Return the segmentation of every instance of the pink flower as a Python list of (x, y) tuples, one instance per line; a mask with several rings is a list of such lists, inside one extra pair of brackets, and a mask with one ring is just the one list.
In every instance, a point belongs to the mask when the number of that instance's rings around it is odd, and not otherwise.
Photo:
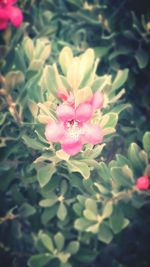
[(140, 190), (148, 190), (150, 184), (150, 180), (149, 180), (148, 176), (141, 176), (143, 177), (139, 177), (136, 182), (136, 187)]
[(14, 25), (12, 26), (18, 27), (20, 26), (23, 20), (23, 16), (22, 12), (19, 8), (14, 6), (14, 5), (16, 2), (16, 0), (0, 0), (0, 30), (6, 29), (8, 27), (8, 23), (10, 22)]
[(49, 123), (46, 127), (45, 132), (46, 139), (51, 142), (61, 143), (61, 148), (67, 153), (72, 156), (80, 152), (82, 148), (83, 144), (89, 143), (94, 145), (100, 143), (103, 139), (103, 135), (101, 129), (96, 125), (90, 123), (94, 110), (95, 107), (88, 103), (81, 103), (76, 109), (72, 106), (65, 104), (58, 106), (56, 113), (57, 113), (58, 121)]

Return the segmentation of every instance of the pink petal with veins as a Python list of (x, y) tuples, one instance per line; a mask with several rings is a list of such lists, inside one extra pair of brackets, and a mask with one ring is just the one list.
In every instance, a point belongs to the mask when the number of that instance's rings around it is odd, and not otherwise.
[(69, 96), (62, 91), (58, 89), (57, 94), (58, 98), (59, 98), (64, 101), (66, 101), (68, 97)]
[(68, 105), (61, 105), (57, 107), (57, 111), (56, 112), (58, 117), (60, 121), (65, 121), (63, 122), (67, 121), (70, 121), (74, 119), (75, 117), (75, 112), (74, 108)]
[(10, 15), (10, 20), (12, 24), (16, 27), (19, 27), (22, 23), (23, 19), (23, 15), (21, 10), (19, 8), (11, 6), (7, 6), (7, 10), (10, 14), (9, 17)]
[(94, 145), (102, 142), (103, 138), (103, 134), (101, 130), (97, 125), (89, 124), (85, 124), (83, 127), (83, 131), (84, 133), (82, 139), (83, 143), (89, 143)]
[(80, 104), (77, 108), (75, 114), (76, 112), (76, 121), (83, 122), (85, 122), (89, 120), (92, 116), (93, 110), (92, 111), (92, 106), (90, 104), (86, 103), (84, 103)]
[(103, 107), (104, 100), (104, 96), (103, 93), (102, 93), (98, 91), (93, 95), (93, 97), (91, 103), (93, 108), (95, 109), (99, 109)]
[(65, 133), (65, 131), (63, 125), (53, 122), (49, 124), (48, 124), (45, 129), (45, 135), (47, 140), (51, 142), (61, 142), (63, 140)]
[(66, 140), (66, 142), (64, 142), (61, 146), (62, 149), (68, 154), (72, 156), (73, 156), (80, 152), (82, 148), (82, 143), (78, 140), (76, 141), (72, 139), (72, 141), (70, 140)]

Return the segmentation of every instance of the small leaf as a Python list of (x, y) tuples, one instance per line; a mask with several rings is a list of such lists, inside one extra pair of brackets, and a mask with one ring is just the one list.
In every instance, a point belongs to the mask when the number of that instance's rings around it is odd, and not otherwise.
[(58, 267), (72, 267), (72, 265), (71, 264), (67, 262), (68, 263), (60, 263), (60, 266)]
[(31, 256), (28, 261), (27, 265), (30, 267), (42, 267), (46, 265), (53, 257), (51, 254), (47, 253), (42, 253), (44, 254), (39, 254)]
[(87, 232), (92, 232), (94, 234), (98, 233), (100, 224), (98, 221), (98, 223), (91, 225), (84, 230)]
[(70, 253), (66, 252), (60, 252), (62, 253), (58, 253), (57, 257), (58, 257), (61, 262), (61, 263), (66, 264), (67, 264), (68, 260), (70, 257)]
[(126, 81), (128, 77), (128, 71), (130, 70), (126, 69), (123, 69), (125, 70), (119, 70), (116, 77), (115, 78), (114, 82), (113, 80), (112, 88), (111, 92), (114, 91), (122, 86)]
[(24, 135), (23, 134), (22, 138), (25, 144), (29, 147), (36, 150), (44, 150), (45, 146), (46, 145), (44, 145), (35, 139), (33, 138), (28, 137), (30, 136)]
[(128, 151), (128, 153), (129, 159), (132, 165), (137, 176), (140, 175), (144, 174), (143, 173), (143, 170), (145, 166), (144, 165), (141, 159), (140, 158), (139, 153), (141, 150), (137, 144), (136, 143), (132, 143), (129, 148)]
[(46, 226), (49, 222), (49, 221), (55, 217), (58, 209), (58, 207), (59, 206), (55, 205), (49, 208), (45, 208), (42, 214), (41, 219), (43, 225)]
[(111, 217), (110, 218), (110, 225), (114, 233), (117, 234), (124, 228), (124, 216), (123, 212), (122, 212), (120, 207), (116, 207)]
[(141, 48), (137, 50), (135, 54), (135, 58), (137, 62), (140, 69), (142, 69), (146, 67), (149, 61), (149, 55), (150, 54), (146, 53), (146, 51)]
[(51, 252), (55, 251), (54, 250), (53, 242), (52, 241), (49, 235), (46, 234), (41, 231), (39, 233), (39, 237), (43, 244), (45, 248)]
[(41, 187), (43, 187), (51, 180), (52, 176), (56, 171), (56, 169), (54, 165), (49, 163), (50, 164), (44, 165), (46, 166), (40, 167), (37, 171), (38, 173), (37, 178), (39, 182)]
[(150, 132), (146, 132), (143, 137), (143, 144), (144, 148), (147, 153), (150, 153)]
[(96, 200), (88, 198), (87, 197), (85, 204), (86, 208), (91, 211), (96, 215), (97, 215), (98, 211), (97, 212), (97, 207)]
[(80, 219), (76, 219), (74, 225), (75, 229), (80, 230), (78, 231), (83, 231), (92, 223), (83, 218), (78, 218)]
[(100, 162), (99, 166), (98, 171), (100, 175), (103, 179), (104, 181), (108, 182), (109, 181), (111, 176), (110, 173), (110, 172), (107, 166), (104, 162)]
[(97, 216), (90, 210), (87, 209), (83, 211), (83, 214), (87, 220), (92, 221), (97, 221)]
[(113, 234), (111, 230), (107, 225), (103, 223), (103, 224), (100, 225), (100, 227), (98, 235), (98, 239), (103, 242), (107, 244), (108, 244), (112, 241), (113, 237)]
[(64, 221), (67, 215), (67, 210), (65, 205), (61, 202), (58, 209), (57, 213), (57, 217), (62, 221)]
[(64, 246), (64, 240), (65, 242), (64, 237), (62, 234), (63, 233), (58, 232), (54, 237), (54, 240), (57, 248), (60, 252), (62, 250)]
[(46, 92), (49, 97), (50, 94), (54, 94), (52, 95), (56, 96), (57, 90), (58, 89), (57, 85), (55, 72), (52, 66), (48, 65), (46, 65), (43, 71), (41, 78), (39, 82), (39, 84), (42, 89), (42, 91)]
[(10, 73), (9, 71), (5, 77), (5, 86), (9, 88), (9, 89), (13, 89), (17, 87), (16, 86), (24, 82), (25, 79), (24, 74), (20, 71), (11, 71)]
[(22, 217), (28, 217), (32, 215), (36, 212), (36, 209), (34, 207), (27, 203), (25, 203), (20, 207), (19, 212)]
[(61, 51), (61, 52), (59, 56), (59, 63), (64, 74), (66, 75), (69, 67), (73, 59), (73, 56), (72, 51), (70, 47), (64, 47)]
[(32, 60), (34, 52), (34, 47), (32, 39), (27, 36), (26, 36), (23, 41), (23, 47), (26, 55), (30, 61)]
[(56, 155), (59, 159), (67, 161), (69, 160), (70, 156), (62, 150), (58, 150), (57, 152), (56, 150)]
[(108, 201), (104, 207), (102, 216), (104, 219), (110, 217), (112, 213), (113, 209), (113, 205), (111, 201)]
[(58, 200), (58, 197), (54, 194), (54, 195), (50, 197), (52, 198), (41, 200), (39, 203), (39, 205), (42, 207), (50, 207), (54, 205)]
[(124, 173), (123, 172), (123, 171), (121, 167), (112, 167), (111, 170), (111, 175), (113, 179), (113, 180), (118, 187), (123, 187), (121, 186), (128, 187), (132, 187), (132, 183), (130, 178)]
[(88, 179), (90, 175), (90, 170), (87, 164), (86, 163), (75, 160), (69, 160), (68, 163), (69, 170), (72, 172), (78, 172), (86, 179)]
[(70, 253), (72, 255), (77, 253), (79, 249), (80, 243), (77, 241), (71, 241), (68, 245), (66, 249), (66, 251)]
[(95, 182), (94, 183), (95, 187), (98, 189), (101, 194), (108, 195), (109, 194), (109, 190), (101, 184), (99, 184)]

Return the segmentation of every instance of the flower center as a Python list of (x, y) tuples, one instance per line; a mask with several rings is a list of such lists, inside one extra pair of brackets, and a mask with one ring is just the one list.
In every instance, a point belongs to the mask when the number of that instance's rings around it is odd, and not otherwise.
[(73, 120), (69, 121), (68, 121), (65, 123), (65, 127), (69, 134), (71, 138), (76, 139), (74, 140), (78, 140), (80, 135), (82, 134), (81, 124), (77, 121)]

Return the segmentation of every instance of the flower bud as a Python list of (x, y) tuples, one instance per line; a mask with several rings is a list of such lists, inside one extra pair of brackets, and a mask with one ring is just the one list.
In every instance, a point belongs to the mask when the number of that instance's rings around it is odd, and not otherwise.
[(149, 184), (150, 186), (150, 181), (148, 177), (149, 176), (141, 176), (143, 177), (139, 177), (136, 182), (136, 187), (140, 190), (148, 190)]

